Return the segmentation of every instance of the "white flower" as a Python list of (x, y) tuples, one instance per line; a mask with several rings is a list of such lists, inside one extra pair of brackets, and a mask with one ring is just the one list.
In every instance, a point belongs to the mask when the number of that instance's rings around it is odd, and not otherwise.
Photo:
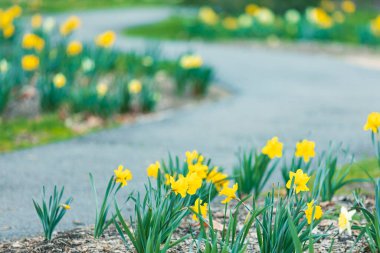
[(285, 19), (287, 22), (292, 24), (296, 24), (300, 21), (301, 17), (300, 13), (297, 10), (293, 9), (288, 9), (290, 10), (286, 11), (285, 15)]
[(54, 29), (56, 22), (54, 18), (50, 17), (48, 17), (43, 23), (43, 31), (47, 33), (49, 33)]
[(260, 23), (264, 25), (270, 25), (274, 23), (275, 19), (275, 17), (273, 13), (270, 9), (265, 8), (261, 8), (256, 15), (256, 17), (259, 22)]
[(2, 59), (0, 62), (0, 73), (6, 73), (8, 71), (9, 67), (8, 63), (6, 59)]
[(354, 210), (348, 212), (347, 208), (343, 206), (342, 206), (338, 221), (339, 231), (339, 233), (343, 233), (346, 229), (348, 233), (351, 237), (351, 226), (350, 221), (352, 220), (352, 216), (354, 215), (356, 211)]
[(251, 16), (246, 14), (243, 14), (238, 17), (238, 23), (240, 27), (244, 28), (248, 28), (252, 26), (253, 22), (253, 20)]
[(89, 58), (86, 58), (82, 60), (81, 67), (82, 68), (84, 72), (88, 72), (93, 70), (95, 66), (95, 64), (93, 60)]

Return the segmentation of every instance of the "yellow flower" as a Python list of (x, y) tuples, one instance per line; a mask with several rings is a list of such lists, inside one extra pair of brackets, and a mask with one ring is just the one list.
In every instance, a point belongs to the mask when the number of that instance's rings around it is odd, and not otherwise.
[(42, 16), (38, 14), (34, 15), (33, 15), (31, 19), (31, 24), (32, 28), (36, 29), (40, 27), (41, 27), (43, 20)]
[(290, 171), (289, 174), (289, 179), (286, 185), (287, 188), (290, 189), (294, 177), (294, 187), (296, 191), (297, 195), (300, 191), (309, 191), (309, 189), (306, 184), (307, 184), (310, 179), (310, 177), (305, 173), (303, 173), (302, 169), (299, 169), (295, 172)]
[(376, 36), (380, 36), (380, 15), (375, 18), (376, 19), (371, 20), (370, 25), (370, 29), (373, 35)]
[(183, 199), (184, 197), (185, 199), (188, 188), (188, 184), (187, 180), (183, 175), (179, 175), (179, 177), (177, 181), (175, 181), (173, 177), (170, 178), (170, 182), (172, 191), (177, 195), (178, 194), (180, 194)]
[(134, 79), (130, 81), (128, 85), (128, 89), (131, 94), (137, 94), (141, 92), (142, 88), (142, 84), (140, 80)]
[(203, 61), (201, 57), (197, 55), (185, 55), (181, 57), (180, 62), (181, 67), (185, 69), (194, 69), (199, 68), (203, 65)]
[(219, 192), (219, 195), (224, 195), (226, 198), (222, 201), (220, 202), (223, 204), (229, 203), (232, 199), (237, 199), (236, 192), (238, 189), (238, 185), (236, 182), (231, 189), (230, 187), (229, 189), (228, 185), (224, 185), (223, 189)]
[(269, 25), (273, 24), (275, 20), (275, 16), (271, 10), (267, 8), (261, 8), (256, 15), (256, 18), (259, 22), (260, 23), (264, 25)]
[(37, 69), (39, 65), (39, 58), (37, 56), (33, 55), (24, 55), (22, 59), (22, 68), (26, 71), (31, 71)]
[(296, 144), (296, 149), (295, 156), (298, 157), (302, 157), (306, 163), (310, 161), (310, 157), (311, 158), (315, 156), (315, 142), (304, 139)]
[(127, 181), (133, 180), (132, 179), (132, 174), (130, 170), (126, 168), (127, 169), (123, 170), (123, 166), (121, 165), (120, 164), (117, 170), (114, 170), (115, 178), (116, 183), (120, 183), (122, 186), (123, 187), (127, 185)]
[(4, 28), (10, 25), (12, 25), (13, 20), (14, 18), (10, 12), (8, 11), (2, 11), (0, 8), (0, 28), (1, 28), (5, 29)]
[(147, 169), (147, 175), (150, 177), (158, 178), (156, 177), (158, 177), (158, 173), (160, 168), (160, 164), (157, 160), (156, 163), (152, 164), (149, 165)]
[(342, 206), (341, 209), (341, 211), (338, 220), (339, 233), (343, 233), (346, 229), (348, 233), (351, 237), (352, 233), (351, 230), (351, 226), (350, 221), (352, 220), (352, 216), (354, 215), (356, 211), (355, 210), (349, 211), (348, 211), (346, 207)]
[(42, 51), (45, 45), (45, 40), (40, 37), (34, 34), (30, 33), (24, 35), (22, 43), (23, 48), (27, 49), (31, 49), (33, 48), (37, 50), (38, 51)]
[(335, 11), (332, 16), (335, 22), (338, 23), (343, 23), (345, 21), (345, 17), (343, 13), (339, 11)]
[(108, 85), (104, 83), (99, 83), (96, 88), (98, 96), (101, 97), (105, 96), (108, 91)]
[(190, 173), (190, 171), (186, 177), (186, 179), (188, 183), (188, 188), (187, 193), (190, 195), (194, 195), (199, 188), (201, 188), (202, 184), (202, 178), (200, 177), (195, 173)]
[(61, 207), (65, 209), (66, 210), (70, 210), (71, 208), (71, 206), (67, 204), (61, 204)]
[(80, 24), (81, 23), (79, 18), (75, 16), (70, 16), (60, 27), (60, 33), (64, 36), (66, 36), (70, 34), (75, 30), (79, 28)]
[(271, 140), (267, 141), (267, 142), (266, 146), (262, 149), (262, 153), (266, 155), (271, 159), (275, 158), (276, 157), (280, 158), (282, 157), (283, 143), (279, 142), (278, 137), (273, 137)]
[(260, 7), (254, 4), (248, 4), (245, 8), (245, 13), (252, 16), (255, 16), (260, 9)]
[(345, 0), (343, 1), (341, 6), (343, 11), (347, 13), (354, 13), (356, 10), (356, 6), (354, 2), (350, 0)]
[(116, 39), (116, 34), (112, 31), (107, 31), (101, 34), (96, 37), (95, 42), (97, 46), (107, 48), (111, 47), (114, 43)]
[(57, 74), (56, 74), (53, 79), (53, 83), (55, 87), (59, 89), (65, 86), (66, 84), (66, 77), (61, 73)]
[(3, 30), (3, 34), (4, 38), (9, 38), (13, 36), (15, 31), (15, 28), (13, 24), (9, 24), (11, 25), (7, 25)]
[[(207, 217), (207, 210), (208, 204), (206, 203), (200, 204), (201, 202), (202, 201), (198, 198), (197, 198), (193, 206), (190, 207), (194, 212), (200, 215), (205, 218)], [(195, 214), (192, 215), (193, 220), (198, 221), (198, 216)]]
[(198, 18), (204, 23), (208, 25), (213, 26), (217, 24), (219, 20), (219, 16), (218, 15), (212, 8), (208, 7), (201, 7), (199, 11)]
[(228, 186), (229, 182), (227, 179), (228, 177), (228, 175), (220, 172), (219, 173), (216, 166), (207, 176), (206, 181), (208, 182), (212, 182), (215, 186), (218, 191), (226, 185)]
[(228, 30), (236, 30), (238, 27), (238, 20), (234, 17), (227, 17), (223, 19), (223, 23), (222, 23), (224, 28)]
[(326, 11), (321, 8), (312, 8), (307, 11), (307, 15), (308, 21), (314, 24), (320, 28), (325, 29), (331, 28), (333, 25), (333, 20)]
[(68, 45), (66, 51), (69, 56), (74, 56), (80, 54), (82, 51), (82, 47), (83, 49), (82, 43), (78, 41), (71, 41)]
[(366, 131), (370, 130), (374, 133), (377, 133), (380, 126), (380, 113), (378, 112), (373, 112), (368, 115), (367, 120), (363, 128)]
[(171, 183), (172, 178), (174, 181), (174, 178), (169, 174), (165, 174), (165, 185), (170, 185)]
[(14, 18), (20, 17), (22, 13), (22, 8), (20, 6), (16, 5), (15, 5), (11, 7), (6, 11)]
[[(317, 205), (314, 205), (314, 200), (313, 200), (307, 204), (308, 208), (305, 211), (305, 215), (307, 219), (308, 224), (311, 224), (312, 220), (318, 220), (322, 217), (323, 213), (321, 206)], [(314, 218), (313, 215), (313, 210), (314, 212)]]
[(186, 162), (189, 164), (193, 164), (194, 160), (196, 160), (197, 162), (199, 155), (199, 153), (195, 150), (191, 151), (186, 151), (185, 155), (186, 157)]

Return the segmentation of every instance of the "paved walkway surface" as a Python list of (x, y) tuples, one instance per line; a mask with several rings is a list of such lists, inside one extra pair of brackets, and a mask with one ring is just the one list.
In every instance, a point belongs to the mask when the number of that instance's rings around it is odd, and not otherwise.
[[(58, 229), (68, 229), (73, 227), (73, 220), (92, 225), (94, 218), (94, 207), (88, 177), (89, 172), (93, 173), (101, 192), (116, 165), (123, 164), (132, 170), (135, 179), (123, 191), (134, 189), (142, 189), (146, 176), (145, 168), (149, 163), (166, 156), (169, 151), (175, 154), (181, 154), (190, 149), (196, 149), (213, 158), (214, 163), (224, 167), (229, 171), (235, 162), (235, 152), (239, 146), (262, 145), (269, 138), (275, 135), (279, 136), (287, 148), (293, 148), (295, 142), (303, 137), (317, 141), (318, 148), (325, 147), (329, 140), (344, 141), (358, 156), (370, 153), (370, 144), (368, 135), (361, 130), (367, 114), (380, 108), (380, 72), (357, 67), (332, 56), (285, 50), (276, 50), (250, 46), (171, 42), (162, 42), (162, 48), (165, 55), (174, 56), (181, 52), (191, 49), (201, 54), (207, 63), (215, 67), (218, 79), (223, 86), (233, 92), (233, 96), (216, 103), (204, 103), (196, 107), (179, 109), (166, 116), (158, 115), (155, 120), (128, 125), (67, 141), (0, 155), (0, 239), (25, 236), (42, 232), (32, 205), (31, 197), (39, 197), (41, 186), (65, 185), (68, 194), (74, 197), (72, 208)], [(157, 21), (168, 16), (172, 10), (164, 8), (160, 9), (140, 9), (100, 11), (76, 13), (84, 21), (79, 35), (84, 39), (91, 39), (98, 33), (108, 29), (119, 31), (126, 26)], [(145, 43), (139, 39), (123, 38), (119, 37), (117, 46), (123, 48), (135, 47), (142, 48)]]

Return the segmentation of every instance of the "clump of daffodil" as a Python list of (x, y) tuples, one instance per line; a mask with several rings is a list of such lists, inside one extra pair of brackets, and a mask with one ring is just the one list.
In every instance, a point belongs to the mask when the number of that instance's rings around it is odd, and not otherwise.
[(99, 83), (98, 85), (97, 83), (96, 90), (99, 97), (103, 97), (107, 94), (108, 90), (108, 85), (104, 83)]
[(350, 0), (344, 0), (341, 5), (343, 11), (347, 13), (351, 13), (350, 14), (355, 12), (356, 10), (356, 6), (354, 2)]
[(53, 81), (54, 86), (58, 89), (63, 88), (66, 84), (66, 77), (61, 73), (59, 73), (54, 76)]
[(159, 171), (160, 167), (160, 163), (157, 161), (154, 163), (149, 165), (147, 169), (147, 175), (150, 177), (157, 178), (158, 176)]
[[(289, 180), (286, 185), (286, 188), (291, 189), (292, 185), (292, 181), (293, 183), (293, 187), (294, 187), (297, 194), (302, 191), (309, 191), (309, 189), (307, 186), (307, 184), (310, 179), (310, 177), (305, 173), (303, 173), (302, 169), (299, 169), (295, 172), (290, 171), (289, 174)], [(294, 181), (293, 179), (294, 177)]]
[(317, 26), (322, 29), (328, 29), (332, 27), (334, 23), (332, 18), (324, 9), (317, 7), (315, 8), (311, 8), (307, 10), (307, 14), (306, 15), (309, 22)]
[(63, 36), (67, 36), (71, 34), (74, 31), (79, 28), (81, 23), (79, 18), (75, 16), (70, 16), (60, 27), (60, 32)]
[[(307, 208), (304, 212), (307, 219), (308, 224), (311, 224), (312, 220), (318, 220), (322, 217), (323, 213), (321, 206), (317, 205), (314, 205), (314, 200), (313, 200), (307, 204)], [(314, 215), (313, 217), (313, 213), (314, 211)]]
[(363, 128), (366, 131), (370, 130), (374, 133), (377, 133), (380, 126), (380, 113), (378, 112), (373, 112), (368, 115), (367, 120)]
[(380, 15), (377, 16), (377, 17), (371, 20), (370, 25), (370, 29), (372, 34), (377, 37), (380, 37)]
[(36, 14), (32, 16), (31, 21), (31, 25), (33, 29), (37, 29), (41, 27), (43, 22), (43, 19), (41, 15), (40, 14)]
[(218, 15), (212, 8), (208, 7), (201, 7), (199, 11), (198, 17), (203, 23), (208, 25), (213, 26), (217, 24), (219, 20), (219, 16)]
[(177, 195), (178, 194), (180, 194), (182, 198), (185, 198), (187, 194), (188, 188), (188, 181), (181, 173), (176, 181), (173, 177), (170, 177), (170, 183), (172, 191)]
[(341, 211), (338, 220), (339, 233), (343, 233), (346, 229), (349, 236), (353, 235), (352, 234), (351, 227), (351, 223), (352, 218), (356, 211), (355, 210), (349, 211), (348, 211), (346, 207), (342, 206), (341, 209)]
[(23, 38), (22, 43), (23, 48), (28, 49), (34, 49), (41, 52), (45, 45), (45, 43), (44, 39), (43, 39), (37, 35), (30, 33), (26, 34), (25, 34)]
[(271, 159), (272, 159), (276, 157), (280, 158), (282, 157), (283, 145), (284, 144), (279, 141), (278, 137), (273, 137), (272, 139), (268, 140), (268, 141), (265, 147), (262, 148), (262, 153), (266, 155)]
[(36, 70), (39, 66), (39, 58), (37, 56), (33, 55), (24, 55), (22, 59), (22, 66), (23, 70), (27, 71), (31, 71)]
[(197, 214), (202, 216), (204, 218), (208, 217), (207, 216), (207, 212), (208, 204), (204, 202), (205, 203), (201, 204), (201, 199), (197, 198), (193, 206), (190, 207), (193, 212), (195, 212), (192, 217), (193, 220), (197, 221), (199, 220)]
[(306, 163), (310, 161), (310, 157), (311, 158), (315, 157), (315, 142), (304, 139), (296, 144), (296, 149), (295, 156), (298, 157), (302, 157), (303, 159)]
[(82, 43), (79, 41), (71, 41), (67, 46), (66, 51), (67, 55), (71, 56), (75, 56), (81, 53), (83, 48)]
[(135, 79), (131, 80), (128, 84), (128, 89), (131, 94), (138, 94), (140, 93), (142, 89), (142, 85), (141, 81), (137, 79)]
[(224, 17), (222, 24), (225, 29), (230, 30), (232, 31), (237, 29), (238, 27), (238, 20), (234, 17), (229, 16), (225, 18)]
[(180, 66), (185, 69), (196, 69), (202, 67), (203, 63), (203, 62), (202, 58), (198, 55), (185, 55), (181, 57), (180, 62)]
[(128, 182), (128, 181), (132, 180), (132, 174), (130, 170), (126, 168), (127, 169), (123, 170), (124, 167), (121, 165), (120, 164), (117, 170), (114, 170), (115, 179), (116, 183), (120, 183), (122, 187), (126, 186)]
[(195, 173), (189, 172), (186, 176), (187, 183), (188, 185), (187, 194), (192, 195), (194, 195), (197, 191), (199, 189), (202, 187), (202, 183), (203, 181), (201, 177), (199, 177), (197, 173)]
[(116, 39), (116, 34), (112, 31), (107, 31), (97, 36), (95, 40), (96, 45), (100, 47), (108, 48), (112, 46), (113, 46), (114, 43)]
[(236, 199), (237, 197), (236, 193), (238, 189), (238, 185), (239, 184), (235, 183), (232, 188), (228, 187), (228, 185), (224, 185), (224, 186), (220, 192), (219, 193), (220, 196), (225, 196), (226, 198), (220, 202), (223, 204), (229, 203), (232, 199)]
[(3, 28), (3, 34), (4, 38), (9, 38), (13, 36), (15, 32), (15, 28), (13, 24), (11, 24)]

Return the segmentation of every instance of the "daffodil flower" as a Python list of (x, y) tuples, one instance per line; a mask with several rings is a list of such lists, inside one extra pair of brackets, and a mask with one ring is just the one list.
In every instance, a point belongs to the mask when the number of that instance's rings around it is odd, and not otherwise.
[(352, 234), (351, 227), (351, 223), (352, 218), (356, 211), (355, 210), (349, 211), (348, 211), (346, 207), (342, 206), (341, 209), (341, 211), (338, 220), (339, 233), (343, 233), (346, 229), (349, 236), (353, 235)]

